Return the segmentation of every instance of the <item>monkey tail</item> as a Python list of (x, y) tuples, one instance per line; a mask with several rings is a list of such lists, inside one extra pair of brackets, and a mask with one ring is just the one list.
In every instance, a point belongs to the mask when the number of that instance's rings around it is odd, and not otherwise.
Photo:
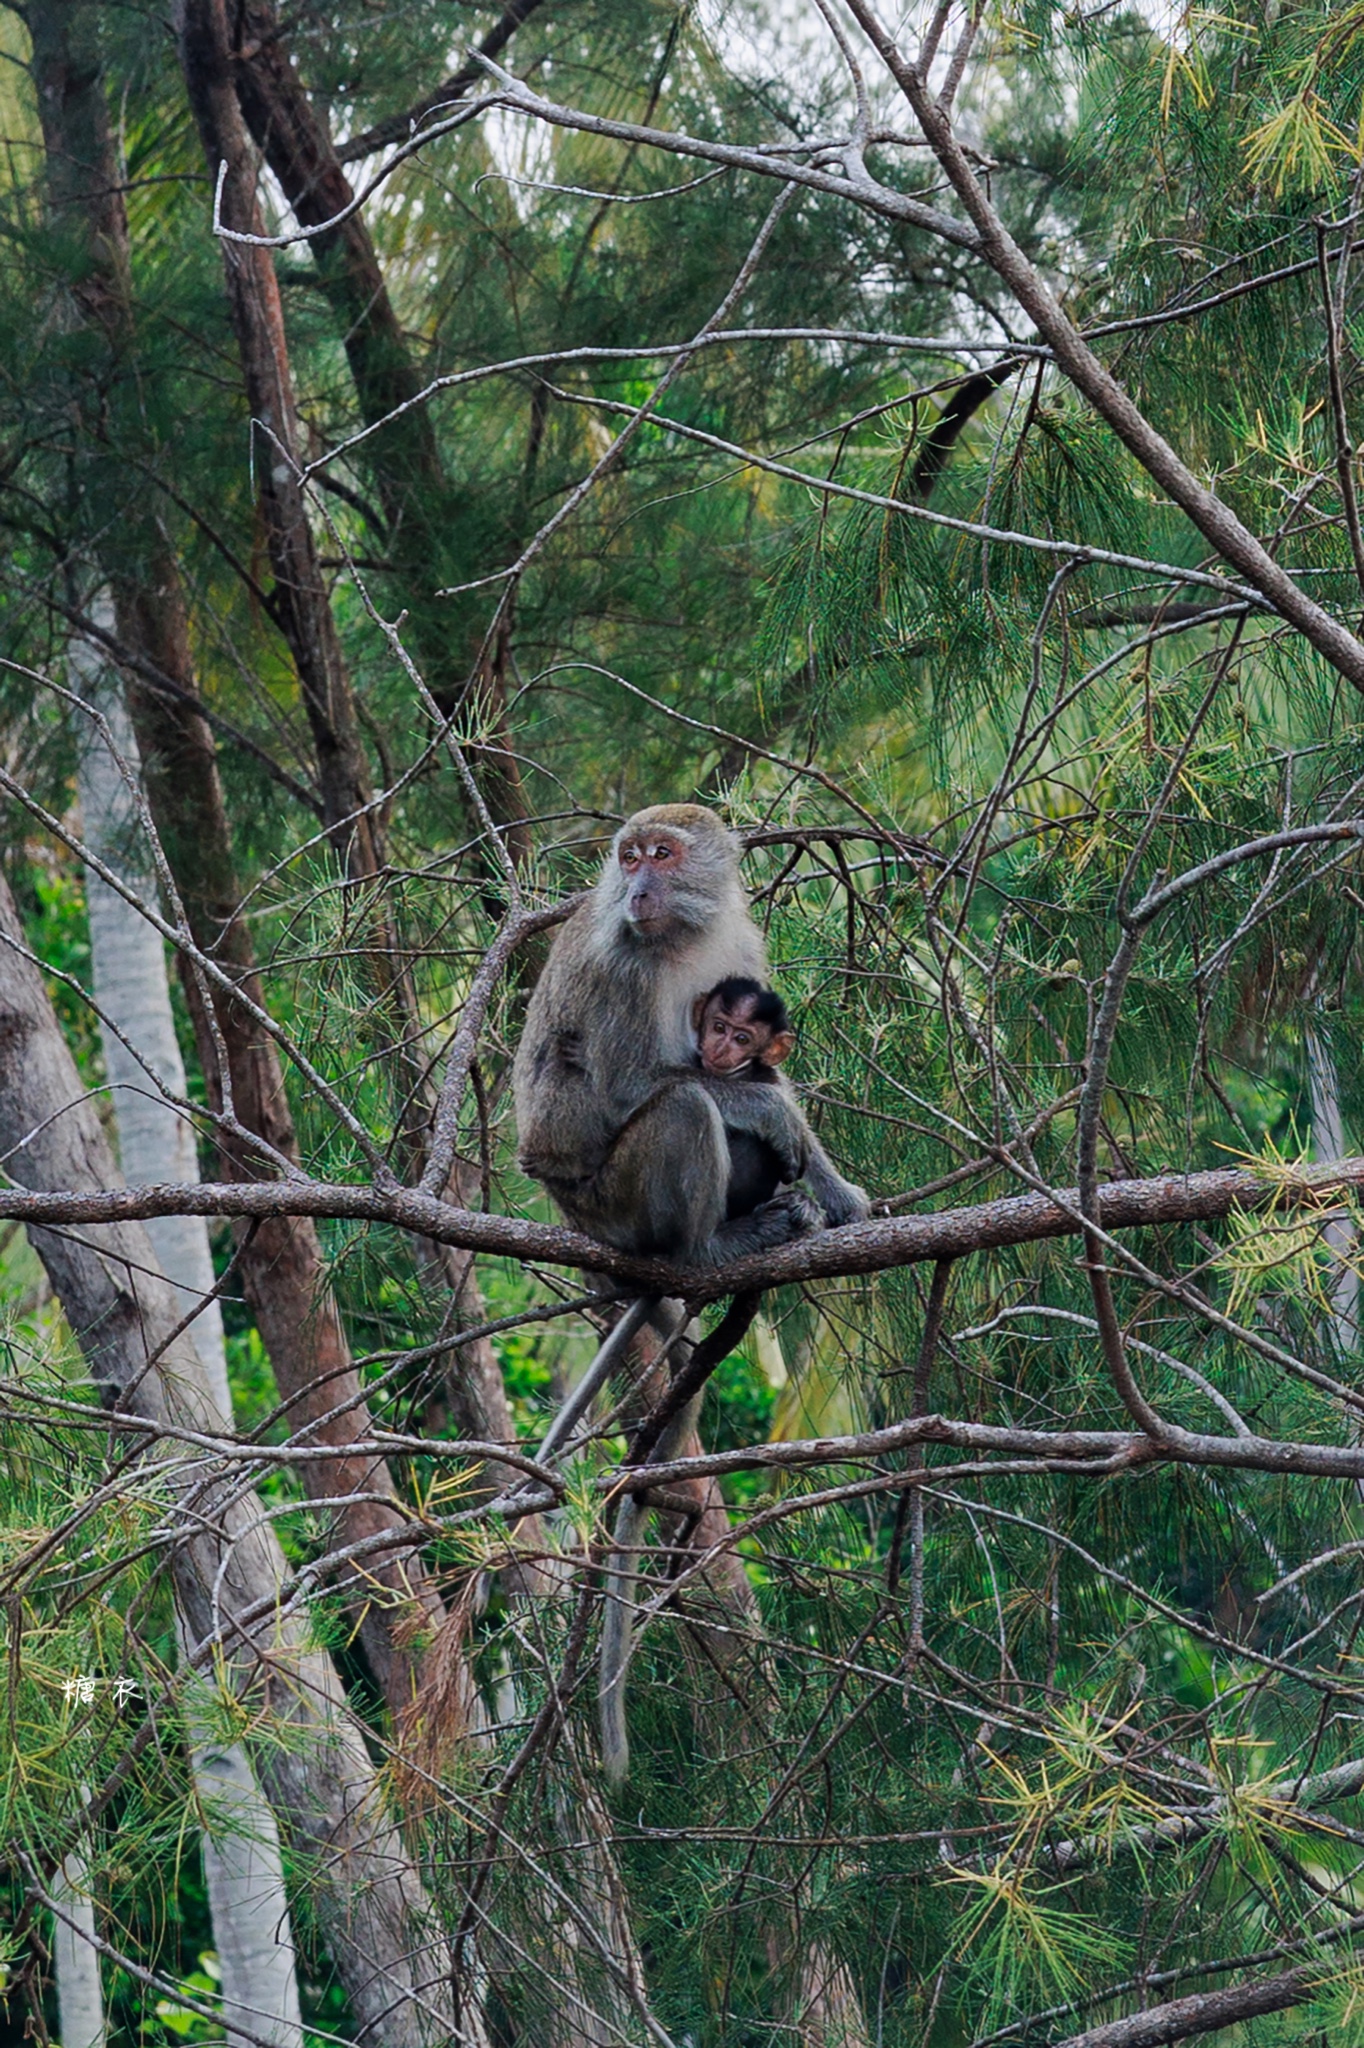
[(659, 1307), (659, 1296), (643, 1296), (634, 1301), (607, 1336), (581, 1380), (558, 1412), (536, 1453), (537, 1460), (542, 1463), (560, 1450), (602, 1386), (616, 1367), (626, 1348), (645, 1320), (651, 1318)]
[(632, 1650), (633, 1625), (639, 1552), (638, 1539), (647, 1511), (639, 1497), (627, 1496), (621, 1503), (613, 1538), (613, 1549), (605, 1585), (605, 1600), (600, 1650), (598, 1699), (600, 1740), (604, 1774), (612, 1790), (621, 1788), (629, 1772), (629, 1748), (625, 1708), (625, 1681)]
[[(617, 1516), (605, 1586), (605, 1604), (599, 1656), (599, 1728), (604, 1772), (609, 1784), (617, 1790), (628, 1775), (629, 1751), (625, 1712), (625, 1679), (633, 1649), (634, 1617), (639, 1589), (640, 1536), (649, 1511), (642, 1496), (626, 1495)], [(695, 1427), (702, 1396), (698, 1391), (667, 1424), (651, 1458), (660, 1463), (677, 1454)], [(673, 1337), (683, 1336), (680, 1327)]]

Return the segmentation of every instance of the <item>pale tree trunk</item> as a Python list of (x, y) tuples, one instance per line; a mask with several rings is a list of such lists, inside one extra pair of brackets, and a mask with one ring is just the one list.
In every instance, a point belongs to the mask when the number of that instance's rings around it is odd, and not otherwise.
[(275, 2048), (304, 2048), (292, 1929), (284, 1883), (279, 1835), (272, 1810), (261, 1792), (243, 1745), (213, 1741), (209, 1699), (196, 1704), (193, 1679), (182, 1698), (193, 1739), (191, 1758), (195, 1784), (206, 1822), (201, 1839), (205, 1877), (221, 1979), (227, 2048), (250, 2048), (263, 2041)]
[(88, 1865), (84, 1853), (74, 1849), (63, 1860), (52, 1890), (66, 1917), (54, 1917), (51, 1953), (58, 2000), (59, 2036), (63, 2048), (104, 2048), (106, 2033), (94, 1906)]
[[(129, 1184), (184, 1183), (199, 1179), (195, 1135), (189, 1119), (164, 1099), (156, 1083), (183, 1098), (186, 1079), (173, 1017), (162, 936), (120, 894), (94, 873), (86, 874), (94, 994), (101, 1013), (101, 1040), (124, 1177)], [(115, 752), (94, 720), (84, 721), (77, 737), (79, 790), (85, 843), (145, 901), (155, 905), (160, 899), (153, 860), (124, 769), (140, 784), (140, 757), (121, 689), (95, 645), (77, 637), (68, 653), (72, 689), (102, 717)], [(146, 1225), (162, 1271), (175, 1287), (182, 1313), (195, 1315), (189, 1331), (220, 1409), (231, 1415), (222, 1326), (206, 1225), (199, 1217), (151, 1219)], [(112, 602), (101, 593), (88, 608), (96, 626), (114, 632)]]
[[(175, 686), (170, 696), (129, 678), (129, 706), (137, 726), (153, 813), (195, 941), (235, 974), (243, 997), (263, 1004), (248, 928), (235, 912), (241, 899), (210, 729), (194, 708), (197, 688), (179, 571), (166, 537), (148, 509), (139, 530), (109, 552), (120, 638), (133, 655)], [(87, 0), (44, 0), (29, 21), (53, 219), (78, 240), (82, 258), (68, 311), (90, 337), (103, 337), (110, 356), (74, 396), (96, 446), (107, 436), (106, 407), (128, 401), (121, 423), (135, 447), (142, 429), (133, 380), (120, 362), (132, 336), (131, 265), (123, 178), (109, 123), (101, 61), (98, 10)], [(238, 1244), (242, 1285), (296, 1428), (308, 1428), (331, 1446), (370, 1436), (369, 1420), (325, 1270), (315, 1224), (308, 1218), (269, 1218)], [(407, 1565), (370, 1553), (365, 1577), (354, 1586), (361, 1644), (377, 1680), (397, 1711), (411, 1696), (411, 1655), (397, 1642), (398, 1624), (419, 1613), (438, 1620), (441, 1605), (412, 1558)], [(293, 1127), (275, 1046), (228, 993), (213, 997), (239, 1122), (287, 1155), (296, 1152)], [(362, 1542), (403, 1520), (381, 1460), (335, 1460), (305, 1467), (304, 1484), (321, 1498), (337, 1498), (336, 1522), (344, 1542)], [(216, 1069), (217, 1046), (192, 977), (186, 980), (210, 1103), (221, 1107), (224, 1084)], [(228, 1143), (220, 1156), (226, 1178), (252, 1178), (263, 1170), (252, 1149)]]
[[(456, 2027), (448, 1950), (385, 1802), (385, 1795), (330, 1659), (311, 1645), (308, 1615), (280, 1601), (289, 1568), (259, 1499), (231, 1484), (212, 1459), (168, 1442), (166, 1458), (148, 1450), (149, 1481), (160, 1465), (169, 1515), (179, 1537), (171, 1557), (175, 1591), (189, 1641), (205, 1672), (219, 1667), (234, 1686), (250, 1689), (264, 1735), (257, 1760), (262, 1783), (306, 1870), (317, 1920), (347, 1994), (362, 2048), (484, 2048), (484, 2037), (466, 2002)], [(193, 1344), (173, 1331), (180, 1319), (177, 1296), (157, 1271), (151, 1242), (140, 1223), (29, 1232), (107, 1408), (165, 1429), (221, 1434), (227, 1428)], [(94, 1103), (86, 1097), (35, 964), (27, 956), (12, 896), (0, 880), (0, 1149), (15, 1180), (31, 1189), (103, 1189), (120, 1182)]]
[[(1340, 1098), (1339, 1073), (1329, 1039), (1315, 1024), (1308, 1027), (1306, 1040), (1314, 1154), (1319, 1162), (1328, 1163), (1344, 1157), (1346, 1144)], [(1330, 1312), (1326, 1324), (1335, 1353), (1347, 1357), (1357, 1349), (1360, 1337), (1359, 1312), (1360, 1276), (1356, 1269), (1357, 1245), (1355, 1228), (1347, 1216), (1328, 1221), (1322, 1235), (1337, 1265), (1329, 1293)], [(1364, 1499), (1364, 1481), (1355, 1481), (1355, 1494)]]
[[(267, 2042), (274, 2048), (302, 2048), (303, 2038), (293, 1942), (277, 1827), (241, 1745), (214, 1742), (207, 1705), (191, 1682), (185, 1701), (192, 1773), (205, 1820), (202, 1848), (229, 2048)], [(187, 1117), (157, 1093), (157, 1080), (174, 1096), (185, 1096), (185, 1075), (174, 1023), (163, 939), (115, 889), (91, 873), (86, 882), (93, 978), (124, 1178), (131, 1184), (183, 1183), (199, 1178), (195, 1137)], [(157, 901), (156, 878), (132, 783), (140, 788), (140, 764), (133, 729), (116, 679), (91, 643), (77, 638), (69, 650), (73, 688), (104, 722), (89, 720), (78, 735), (79, 786), (86, 844), (146, 902)], [(216, 1407), (230, 1420), (232, 1406), (207, 1227), (200, 1217), (157, 1218), (146, 1226), (162, 1271), (173, 1286), (181, 1313), (195, 1315), (188, 1329)], [(113, 606), (102, 594), (91, 608), (97, 624), (113, 631)]]
[[(1339, 1073), (1328, 1038), (1313, 1025), (1307, 1032), (1307, 1046), (1314, 1155), (1323, 1165), (1347, 1156), (1340, 1097)], [(1348, 1219), (1330, 1221), (1325, 1228), (1325, 1240), (1338, 1264), (1330, 1293), (1332, 1334), (1338, 1349), (1348, 1355), (1359, 1343), (1359, 1276), (1355, 1268), (1356, 1245), (1355, 1232)]]

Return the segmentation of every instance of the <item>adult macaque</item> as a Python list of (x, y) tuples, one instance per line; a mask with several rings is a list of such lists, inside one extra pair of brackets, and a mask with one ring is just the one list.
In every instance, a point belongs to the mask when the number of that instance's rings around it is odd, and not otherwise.
[(790, 1241), (819, 1224), (819, 1213), (799, 1189), (786, 1188), (745, 1215), (726, 1216), (731, 1162), (726, 1130), (751, 1133), (775, 1150), (786, 1182), (805, 1174), (827, 1222), (841, 1223), (866, 1214), (866, 1197), (835, 1173), (787, 1087), (761, 1088), (700, 1072), (696, 1059), (694, 1004), (728, 976), (765, 979), (764, 948), (739, 878), (737, 842), (712, 813), (695, 805), (662, 805), (635, 813), (618, 834), (592, 897), (561, 929), (533, 995), (513, 1072), (521, 1168), (545, 1185), (570, 1224), (618, 1249), (712, 1266)]
[[(570, 1224), (623, 1251), (672, 1256), (702, 1267), (782, 1244), (818, 1226), (819, 1216), (804, 1194), (787, 1190), (746, 1216), (725, 1219), (730, 1156), (721, 1109), (695, 1065), (693, 1007), (697, 998), (729, 975), (762, 976), (765, 966), (762, 939), (751, 917), (738, 872), (738, 844), (713, 814), (697, 805), (662, 805), (636, 813), (618, 834), (593, 894), (560, 931), (532, 998), (513, 1073), (521, 1167), (545, 1185)], [(766, 1103), (777, 1091), (735, 1087), (730, 1092), (763, 1105), (749, 1111), (765, 1140), (779, 1148), (794, 1180), (802, 1163), (804, 1140), (798, 1108)]]
[[(624, 1251), (677, 1257), (691, 1266), (712, 1266), (787, 1242), (819, 1226), (820, 1212), (800, 1190), (788, 1186), (744, 1213), (727, 1214), (731, 1169), (730, 1132), (755, 1137), (775, 1155), (783, 1182), (806, 1174), (829, 1222), (867, 1213), (865, 1197), (834, 1173), (789, 1090), (703, 1070), (696, 1055), (696, 1003), (729, 977), (765, 978), (765, 951), (740, 881), (737, 843), (712, 812), (693, 805), (663, 805), (634, 814), (617, 836), (592, 896), (561, 929), (531, 1000), (513, 1075), (521, 1167), (545, 1185), (571, 1226)], [(623, 1690), (630, 1655), (637, 1547), (648, 1507), (631, 1495), (621, 1503), (608, 1570), (598, 1673), (603, 1762), (609, 1782), (620, 1784), (629, 1766)], [(700, 1396), (672, 1421), (661, 1449), (687, 1440)], [(652, 1300), (642, 1307), (681, 1342), (680, 1327)], [(572, 1423), (556, 1421), (546, 1442), (565, 1442)], [(605, 1369), (610, 1340), (589, 1376), (594, 1386)]]

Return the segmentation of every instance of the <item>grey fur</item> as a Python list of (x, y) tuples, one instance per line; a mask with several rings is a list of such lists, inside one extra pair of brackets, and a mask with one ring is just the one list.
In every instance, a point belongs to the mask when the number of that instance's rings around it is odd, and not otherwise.
[[(819, 1227), (820, 1214), (798, 1187), (785, 1188), (750, 1213), (725, 1220), (731, 1166), (727, 1126), (771, 1146), (790, 1181), (805, 1176), (828, 1221), (844, 1222), (867, 1213), (866, 1196), (835, 1173), (787, 1085), (753, 1086), (703, 1075), (695, 1065), (695, 1000), (731, 975), (767, 979), (766, 953), (739, 878), (739, 844), (712, 813), (694, 805), (665, 805), (635, 813), (617, 836), (592, 896), (561, 928), (532, 997), (513, 1072), (520, 1166), (544, 1184), (571, 1225), (621, 1250), (674, 1256), (700, 1268), (780, 1245)], [(603, 1764), (610, 1783), (620, 1785), (629, 1766), (624, 1697), (635, 1597), (633, 1560), (646, 1511), (632, 1496), (621, 1505), (608, 1572), (599, 1672)], [(681, 861), (622, 865), (621, 851), (648, 844), (652, 834), (683, 849)], [(667, 1439), (681, 1442), (693, 1419), (690, 1406), (670, 1427)], [(566, 1432), (557, 1421), (550, 1433), (556, 1445)]]
[(544, 1464), (553, 1456), (558, 1455), (579, 1419), (583, 1416), (643, 1323), (652, 1317), (659, 1305), (659, 1297), (642, 1297), (631, 1304), (606, 1337), (589, 1367), (558, 1411), (535, 1455), (538, 1463)]
[[(521, 1166), (546, 1186), (570, 1224), (622, 1250), (678, 1256), (690, 1264), (711, 1266), (786, 1242), (810, 1229), (809, 1203), (784, 1193), (748, 1216), (724, 1221), (730, 1157), (721, 1110), (694, 1067), (693, 1007), (696, 998), (728, 975), (766, 975), (765, 953), (739, 878), (737, 842), (713, 814), (695, 805), (665, 805), (638, 812), (618, 834), (593, 896), (561, 929), (533, 995), (513, 1074)], [(619, 851), (656, 833), (683, 846), (685, 858), (669, 876), (626, 880)]]
[[(787, 1242), (813, 1225), (809, 1202), (788, 1190), (748, 1215), (724, 1220), (730, 1161), (726, 1127), (755, 1134), (774, 1148), (793, 1181), (804, 1174), (828, 1222), (845, 1222), (867, 1214), (866, 1196), (838, 1175), (812, 1133), (789, 1086), (758, 1088), (702, 1076), (694, 1066), (693, 1006), (697, 998), (730, 974), (767, 978), (766, 954), (739, 878), (739, 845), (714, 814), (696, 805), (663, 805), (635, 813), (616, 837), (593, 895), (560, 931), (531, 1001), (513, 1073), (521, 1168), (544, 1183), (570, 1224), (622, 1250), (678, 1256), (690, 1264), (710, 1266)], [(626, 880), (620, 850), (655, 833), (683, 844), (686, 858), (670, 876)]]
[(773, 1151), (785, 1182), (805, 1181), (827, 1225), (834, 1227), (867, 1218), (871, 1206), (865, 1191), (840, 1176), (809, 1125), (785, 1075), (766, 1069), (766, 1085), (755, 1085), (757, 1075), (742, 1077), (704, 1076), (704, 1085), (719, 1109), (727, 1134), (754, 1138)]

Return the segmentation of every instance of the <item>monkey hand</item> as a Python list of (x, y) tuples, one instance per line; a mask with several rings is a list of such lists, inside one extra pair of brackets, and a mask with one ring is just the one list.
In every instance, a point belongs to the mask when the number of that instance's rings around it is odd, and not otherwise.
[(749, 1213), (725, 1221), (705, 1243), (691, 1254), (692, 1262), (703, 1268), (724, 1265), (729, 1261), (776, 1248), (823, 1229), (823, 1222), (817, 1207), (802, 1190), (791, 1188), (781, 1191)]
[(821, 1193), (821, 1205), (825, 1224), (836, 1228), (850, 1223), (864, 1221), (869, 1217), (871, 1210), (870, 1198), (862, 1188), (837, 1175)]
[(812, 1145), (804, 1178), (828, 1225), (835, 1228), (851, 1223), (866, 1220), (870, 1213), (870, 1201), (864, 1190), (847, 1180), (836, 1171), (821, 1145), (816, 1140)]

